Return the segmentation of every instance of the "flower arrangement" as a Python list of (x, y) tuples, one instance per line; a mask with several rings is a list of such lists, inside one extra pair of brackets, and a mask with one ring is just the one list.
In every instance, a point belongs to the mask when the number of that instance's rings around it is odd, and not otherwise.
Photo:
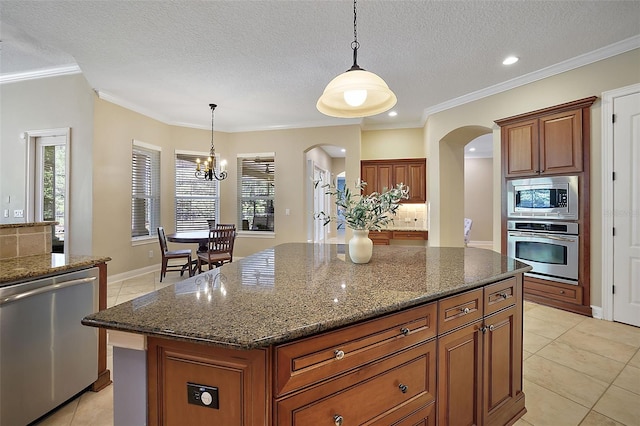
[[(392, 221), (402, 199), (408, 199), (409, 187), (401, 183), (396, 186), (381, 193), (374, 192), (368, 195), (361, 194), (367, 183), (359, 180), (355, 183), (359, 193), (354, 193), (348, 188), (338, 189), (335, 183), (325, 183), (320, 186), (325, 189), (325, 193), (335, 197), (335, 203), (344, 216), (347, 226), (355, 230), (379, 230), (385, 225)], [(321, 211), (316, 216), (324, 220), (324, 226), (333, 221), (338, 221), (337, 217)], [(322, 183), (319, 181), (315, 181), (316, 187)]]

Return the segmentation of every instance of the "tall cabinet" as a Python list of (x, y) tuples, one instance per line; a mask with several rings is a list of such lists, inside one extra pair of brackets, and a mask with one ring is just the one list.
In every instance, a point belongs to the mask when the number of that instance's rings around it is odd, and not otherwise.
[(524, 287), (525, 298), (536, 302), (591, 316), (590, 297), (590, 138), (591, 129), (590, 108), (598, 97), (590, 97), (494, 121), (501, 127), (502, 172), (502, 252), (507, 255), (507, 185), (510, 180), (546, 176), (578, 175), (579, 209), (578, 225), (580, 237), (579, 246), (579, 285), (568, 284), (525, 276)]

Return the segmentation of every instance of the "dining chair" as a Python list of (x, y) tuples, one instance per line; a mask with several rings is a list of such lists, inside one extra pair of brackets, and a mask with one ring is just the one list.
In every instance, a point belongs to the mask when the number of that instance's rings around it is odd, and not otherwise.
[(207, 219), (208, 227), (210, 229), (214, 229), (216, 227), (216, 223), (215, 219)]
[[(180, 270), (181, 277), (188, 268), (190, 278), (193, 274), (192, 263), (192, 253), (191, 249), (168, 250), (167, 242), (165, 232), (163, 227), (158, 227), (157, 230), (161, 251), (162, 259), (162, 265), (161, 269), (160, 282), (162, 282), (163, 277), (165, 277), (167, 271), (176, 271)], [(175, 259), (187, 259), (186, 263), (178, 265), (169, 265), (169, 261)]]
[(235, 230), (236, 228), (235, 224), (217, 224), (216, 227), (218, 229), (231, 229)]
[(214, 267), (218, 267), (225, 263), (229, 263), (232, 262), (234, 244), (236, 233), (235, 229), (227, 228), (228, 229), (218, 228), (209, 231), (208, 250), (205, 252), (198, 253), (198, 258), (197, 265), (198, 273), (202, 272), (202, 264), (208, 264), (210, 270)]

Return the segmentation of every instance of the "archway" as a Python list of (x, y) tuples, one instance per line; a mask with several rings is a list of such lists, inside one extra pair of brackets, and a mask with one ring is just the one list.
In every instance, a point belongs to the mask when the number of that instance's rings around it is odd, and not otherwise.
[[(440, 218), (440, 246), (447, 246), (460, 247), (464, 246), (464, 147), (471, 141), (481, 135), (492, 133), (492, 129), (482, 126), (466, 126), (454, 130), (445, 135), (439, 142), (439, 168), (440, 190), (439, 208), (441, 213)], [(486, 201), (492, 204), (492, 199)]]

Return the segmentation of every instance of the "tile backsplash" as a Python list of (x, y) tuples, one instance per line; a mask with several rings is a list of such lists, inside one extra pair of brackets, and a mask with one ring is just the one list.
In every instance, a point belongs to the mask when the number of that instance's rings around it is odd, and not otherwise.
[(427, 204), (401, 204), (392, 222), (387, 225), (387, 229), (409, 229), (428, 230), (428, 209)]
[(26, 224), (19, 226), (4, 225), (0, 229), (0, 259), (9, 259), (19, 257), (51, 253), (52, 241), (52, 228), (50, 224), (37, 223), (30, 226)]

